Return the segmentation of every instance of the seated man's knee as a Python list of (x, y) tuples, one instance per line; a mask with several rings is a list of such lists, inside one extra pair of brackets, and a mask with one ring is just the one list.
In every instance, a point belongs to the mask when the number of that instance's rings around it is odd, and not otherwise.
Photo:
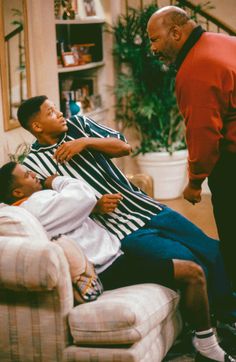
[(205, 274), (203, 268), (198, 264), (192, 261), (182, 260), (174, 260), (174, 269), (175, 277), (176, 281), (179, 281), (184, 283), (199, 284), (205, 284), (206, 282)]

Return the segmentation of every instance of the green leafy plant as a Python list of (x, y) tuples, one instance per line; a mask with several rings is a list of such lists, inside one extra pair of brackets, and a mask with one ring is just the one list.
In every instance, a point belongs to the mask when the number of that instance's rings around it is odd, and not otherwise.
[(25, 142), (20, 144), (19, 144), (16, 149), (14, 153), (12, 153), (8, 154), (9, 160), (12, 161), (19, 163), (23, 163), (24, 159), (28, 154), (30, 150), (31, 145)]
[(154, 3), (141, 10), (129, 8), (128, 13), (119, 17), (116, 25), (112, 28), (115, 38), (115, 43), (113, 51), (118, 64), (117, 80), (115, 89), (115, 93), (117, 100), (117, 119), (123, 122), (124, 127), (134, 127), (139, 130), (140, 138), (140, 146), (135, 150), (134, 154), (161, 151), (167, 151), (171, 153), (176, 150), (185, 149), (184, 123), (178, 111), (174, 91), (174, 83), (175, 75), (173, 70), (166, 71), (161, 62), (157, 60), (150, 50), (150, 43), (146, 29), (149, 18), (158, 9)]
[(25, 55), (25, 48), (23, 44), (22, 46), (22, 37), (21, 32), (24, 28), (22, 11), (16, 8), (11, 8), (12, 16), (16, 19), (12, 21), (11, 24), (17, 26), (17, 28), (19, 35), (19, 42), (18, 46), (19, 50), (19, 66), (17, 70), (22, 73), (23, 72), (25, 71), (25, 59), (24, 61)]

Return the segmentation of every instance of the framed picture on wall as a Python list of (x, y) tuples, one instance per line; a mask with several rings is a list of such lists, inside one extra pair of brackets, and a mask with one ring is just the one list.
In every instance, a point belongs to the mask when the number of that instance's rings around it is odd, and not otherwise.
[(63, 66), (66, 67), (74, 66), (78, 65), (78, 62), (73, 52), (63, 52), (62, 54), (62, 58)]
[(93, 17), (95, 18), (104, 19), (104, 11), (102, 6), (100, 0), (77, 0), (77, 11), (76, 18), (80, 19), (78, 18), (84, 19)]
[(95, 1), (96, 0), (83, 0), (84, 9), (85, 11), (86, 17), (95, 16), (97, 16), (96, 12)]

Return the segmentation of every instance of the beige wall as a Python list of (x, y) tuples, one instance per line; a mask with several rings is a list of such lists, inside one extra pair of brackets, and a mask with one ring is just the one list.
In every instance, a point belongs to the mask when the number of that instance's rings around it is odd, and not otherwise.
[[(219, 0), (211, 0), (211, 3), (214, 7), (214, 9), (207, 10), (209, 13), (221, 20), (235, 29), (236, 29), (236, 0), (223, 0), (225, 1)], [(195, 4), (203, 3), (202, 1), (192, 0)]]
[[(210, 0), (211, 5), (213, 5), (214, 9), (207, 10), (209, 13), (217, 17), (221, 20), (225, 22), (229, 25), (236, 29), (236, 0)], [(144, 1), (136, 0), (128, 0), (128, 3), (130, 7), (139, 7), (142, 2), (144, 6), (147, 4), (149, 4), (153, 1), (147, 0), (142, 0)], [(170, 4), (170, 0), (157, 0), (156, 3), (157, 3), (159, 7), (165, 6)], [(201, 0), (190, 0), (197, 5), (198, 4), (202, 4), (205, 2)], [(125, 8), (125, 4), (126, 2), (125, 0), (121, 0), (122, 6), (122, 12)]]

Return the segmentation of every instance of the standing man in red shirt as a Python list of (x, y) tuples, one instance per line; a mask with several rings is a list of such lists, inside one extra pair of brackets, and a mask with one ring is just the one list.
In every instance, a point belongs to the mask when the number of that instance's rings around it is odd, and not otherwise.
[(212, 196), (212, 202), (223, 254), (226, 266), (232, 281), (233, 288), (236, 292), (236, 255), (235, 251), (236, 241), (235, 225), (236, 221), (236, 92), (236, 37), (216, 33), (206, 32), (191, 19), (183, 9), (171, 5), (160, 9), (150, 17), (147, 28), (153, 53), (167, 65), (174, 65), (177, 71), (176, 80), (176, 93), (178, 105), (186, 123), (186, 137), (189, 154), (188, 164), (189, 168), (189, 182), (184, 191), (184, 198), (193, 204), (201, 202), (201, 185), (207, 177)]

